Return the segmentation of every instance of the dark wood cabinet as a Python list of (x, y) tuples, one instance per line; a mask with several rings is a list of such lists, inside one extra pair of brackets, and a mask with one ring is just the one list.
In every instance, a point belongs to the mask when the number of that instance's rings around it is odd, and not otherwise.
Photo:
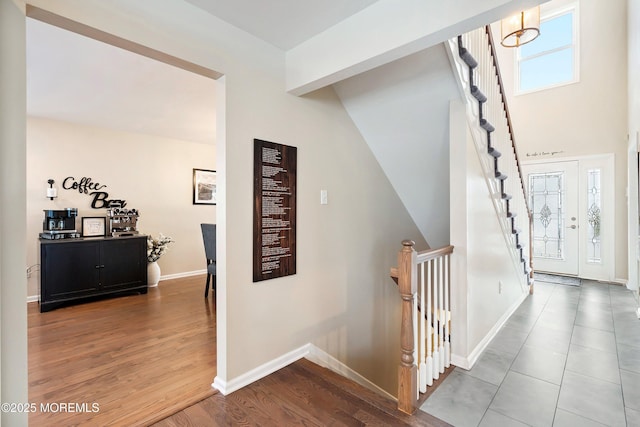
[(61, 306), (100, 296), (113, 296), (126, 294), (147, 292), (147, 273), (146, 236), (129, 236), (129, 237), (58, 240), (41, 240), (40, 249), (41, 276), (40, 289), (40, 311), (45, 312)]

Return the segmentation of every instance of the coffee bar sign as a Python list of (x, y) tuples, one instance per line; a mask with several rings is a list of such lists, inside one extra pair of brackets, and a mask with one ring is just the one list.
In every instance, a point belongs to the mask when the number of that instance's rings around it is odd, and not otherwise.
[(126, 207), (126, 201), (121, 199), (109, 199), (109, 194), (105, 191), (101, 191), (108, 186), (93, 181), (91, 177), (83, 177), (78, 180), (74, 177), (70, 176), (65, 178), (62, 184), (62, 188), (66, 190), (74, 190), (86, 195), (92, 197), (91, 207), (94, 209), (110, 208), (113, 204), (119, 207)]

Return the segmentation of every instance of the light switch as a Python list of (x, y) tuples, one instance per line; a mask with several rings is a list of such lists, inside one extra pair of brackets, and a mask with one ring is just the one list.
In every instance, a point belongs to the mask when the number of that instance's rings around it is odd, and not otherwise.
[(320, 193), (320, 203), (321, 205), (325, 205), (329, 203), (328, 202), (327, 190), (321, 190)]

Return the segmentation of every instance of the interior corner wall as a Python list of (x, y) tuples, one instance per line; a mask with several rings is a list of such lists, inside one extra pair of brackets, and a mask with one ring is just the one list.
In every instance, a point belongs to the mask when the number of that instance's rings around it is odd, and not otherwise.
[[(625, 1), (606, 2), (592, 1), (579, 1), (580, 29), (580, 82), (551, 89), (515, 96), (514, 91), (515, 50), (497, 46), (500, 67), (506, 91), (518, 149), (521, 161), (542, 159), (549, 160), (566, 157), (613, 153), (615, 158), (615, 279), (627, 280), (627, 248), (628, 240), (626, 191), (627, 187), (627, 120), (627, 9)], [(552, 0), (547, 6), (562, 5), (573, 0)], [(494, 34), (499, 34), (499, 23), (493, 26)]]
[[(396, 265), (402, 239), (415, 239), (418, 249), (426, 249), (426, 243), (372, 153), (331, 88), (325, 88), (300, 99), (282, 92), (277, 81), (253, 83), (249, 80), (236, 87), (227, 79), (227, 106), (227, 188), (247, 189), (243, 191), (227, 191), (227, 264), (228, 374), (231, 379), (278, 356), (311, 342), (391, 394), (397, 393), (397, 369), (399, 357), (400, 301), (397, 288), (389, 276), (389, 268)], [(297, 233), (297, 275), (252, 284), (251, 266), (252, 260), (252, 139), (256, 137), (297, 147), (298, 158)], [(320, 189), (327, 190), (329, 204), (320, 206)], [(234, 109), (233, 104), (247, 107)]]
[[(62, 185), (67, 176), (79, 181), (85, 176), (105, 186), (101, 191), (107, 192), (110, 199), (126, 199), (126, 208), (137, 208), (140, 213), (138, 228), (141, 233), (157, 236), (160, 232), (175, 239), (167, 252), (158, 262), (161, 267), (162, 276), (185, 275), (199, 272), (204, 274), (206, 266), (200, 223), (216, 223), (216, 207), (211, 205), (193, 205), (193, 168), (215, 170), (215, 146), (211, 145), (83, 125), (48, 119), (29, 117), (27, 123), (27, 266), (36, 266), (39, 261), (39, 247), (38, 236), (43, 228), (44, 209), (77, 208), (76, 228), (81, 231), (83, 217), (106, 217), (106, 208), (95, 209), (91, 207), (93, 196), (71, 189), (64, 189)], [(28, 295), (39, 295), (39, 275), (36, 267), (28, 280)], [(47, 179), (54, 179), (58, 197), (52, 201), (46, 197)]]
[[(34, 5), (223, 73), (225, 82), (225, 111), (223, 140), (217, 140), (217, 166), (225, 173), (217, 209), (225, 223), (224, 237), (218, 238), (218, 250), (222, 252), (217, 303), (224, 316), (226, 335), (218, 334), (218, 349), (227, 364), (218, 367), (218, 379), (228, 382), (302, 346), (311, 342), (392, 394), (396, 393), (400, 343), (400, 297), (394, 283), (389, 277), (389, 268), (395, 266), (402, 239), (416, 239), (418, 249), (426, 248), (426, 243), (369, 149), (332, 89), (323, 89), (301, 98), (284, 93), (284, 53), (185, 2), (168, 2), (162, 9), (145, 2), (82, 0), (33, 0)], [(290, 145), (298, 147), (297, 242), (297, 274), (257, 283), (252, 283), (253, 223), (253, 138)], [(328, 205), (320, 205), (320, 189), (328, 190)]]
[[(26, 201), (25, 194), (26, 126), (24, 112), (26, 108), (26, 70), (24, 10), (11, 0), (0, 0), (0, 225), (0, 396), (3, 403), (28, 403), (27, 334), (26, 286), (25, 263)], [(28, 422), (27, 412), (14, 412), (3, 410), (0, 416), (0, 424), (7, 426), (26, 426)]]

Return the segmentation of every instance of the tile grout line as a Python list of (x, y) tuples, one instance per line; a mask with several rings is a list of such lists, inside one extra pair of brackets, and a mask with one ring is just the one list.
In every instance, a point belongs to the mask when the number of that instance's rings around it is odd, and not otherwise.
[[(491, 399), (480, 420), (477, 427), (481, 424), (495, 398), (503, 384), (513, 365), (518, 357), (531, 333), (538, 321), (540, 316), (544, 311), (548, 303), (556, 289), (558, 284), (553, 283), (553, 289), (549, 296), (544, 303), (543, 308), (537, 316), (535, 322), (531, 326), (527, 332), (527, 336), (519, 348), (513, 359), (510, 363), (506, 373), (500, 383), (497, 387), (496, 391)], [(515, 420), (515, 419), (509, 416), (498, 411), (494, 411), (508, 418), (524, 424), (530, 425), (519, 420)]]
[[(615, 317), (613, 316), (613, 312), (614, 308), (612, 307), (611, 311), (613, 326), (613, 332), (615, 344), (616, 354), (616, 358), (618, 366), (618, 376), (620, 380), (620, 388), (625, 419), (625, 423), (628, 424), (627, 408), (626, 403), (623, 383), (622, 382), (622, 375), (620, 365), (620, 358), (618, 348), (618, 341), (616, 327)], [(608, 290), (609, 292), (609, 300), (611, 305), (611, 286)]]
[[(558, 393), (555, 400), (555, 407), (553, 412), (552, 423), (556, 421), (559, 410), (597, 423), (601, 422), (584, 414), (565, 409), (559, 407), (559, 400), (563, 387), (572, 346), (608, 353), (600, 348), (594, 348), (579, 344), (575, 344), (573, 339), (576, 335), (576, 325), (585, 329), (585, 338), (589, 337), (587, 330), (597, 331), (602, 334), (612, 332), (614, 342), (619, 384), (606, 379), (591, 376), (579, 371), (568, 371), (572, 373), (595, 379), (618, 386), (621, 392), (620, 397), (623, 406), (625, 422), (628, 418), (624, 395), (624, 388), (622, 382), (623, 369), (621, 368), (618, 335), (623, 332), (618, 330), (618, 326), (626, 326), (626, 317), (619, 317), (620, 313), (626, 316), (628, 295), (624, 293), (613, 295), (612, 283), (605, 283), (591, 284), (582, 280), (578, 291), (560, 291), (560, 289), (569, 289), (575, 287), (559, 283), (544, 283), (552, 287), (544, 291), (549, 293), (540, 305), (531, 303), (524, 313), (513, 313), (521, 316), (516, 319), (516, 324), (511, 328), (526, 333), (516, 352), (508, 354), (513, 356), (509, 362), (503, 366), (507, 367), (505, 374), (497, 385), (494, 383), (467, 373), (461, 375), (467, 375), (482, 383), (496, 388), (475, 426), (479, 426), (486, 418), (491, 407), (503, 386), (508, 375), (514, 373), (558, 387)], [(558, 330), (565, 334), (569, 332), (568, 346), (560, 378), (559, 385), (549, 381), (536, 377), (531, 373), (521, 373), (513, 369), (516, 361), (523, 353), (522, 351), (536, 326), (547, 327), (540, 322), (543, 314), (549, 317), (550, 329), (557, 329), (552, 325), (559, 324), (555, 320), (573, 315), (572, 323), (564, 323), (564, 327)], [(591, 303), (602, 305), (608, 304), (608, 316), (602, 308), (603, 316), (598, 315), (595, 319), (595, 325), (603, 325), (602, 318), (606, 322), (611, 321), (613, 325), (613, 331), (592, 327), (593, 318), (588, 315)], [(528, 421), (522, 421), (495, 409), (491, 409), (496, 414), (525, 425), (529, 425)], [(530, 324), (529, 315), (535, 316), (535, 320)], [(553, 307), (557, 304), (559, 312), (554, 312)], [(601, 285), (607, 286), (606, 290), (598, 287)], [(601, 341), (600, 336), (596, 334), (597, 341)], [(577, 317), (582, 310), (583, 314), (581, 318)], [(545, 333), (541, 337), (545, 343), (550, 341), (544, 341)], [(616, 322), (616, 314), (620, 320)], [(559, 353), (551, 348), (551, 352)], [(496, 354), (501, 352), (493, 349)], [(501, 351), (506, 356), (507, 351)], [(616, 304), (612, 304), (615, 298)], [(579, 326), (578, 322), (584, 323)], [(524, 322), (520, 323), (522, 317)], [(558, 299), (557, 303), (554, 297)]]
[(562, 391), (562, 387), (569, 357), (570, 350), (574, 332), (576, 324), (577, 312), (579, 307), (582, 294), (582, 281), (580, 278), (580, 282), (578, 298), (578, 303), (576, 308), (576, 312), (573, 320), (573, 324), (571, 330), (571, 334), (569, 340), (569, 344), (567, 349), (567, 353), (564, 364), (560, 380), (560, 384), (558, 390), (558, 394), (556, 398), (554, 413), (552, 421), (552, 426), (555, 422), (556, 418), (559, 407), (559, 399)]

